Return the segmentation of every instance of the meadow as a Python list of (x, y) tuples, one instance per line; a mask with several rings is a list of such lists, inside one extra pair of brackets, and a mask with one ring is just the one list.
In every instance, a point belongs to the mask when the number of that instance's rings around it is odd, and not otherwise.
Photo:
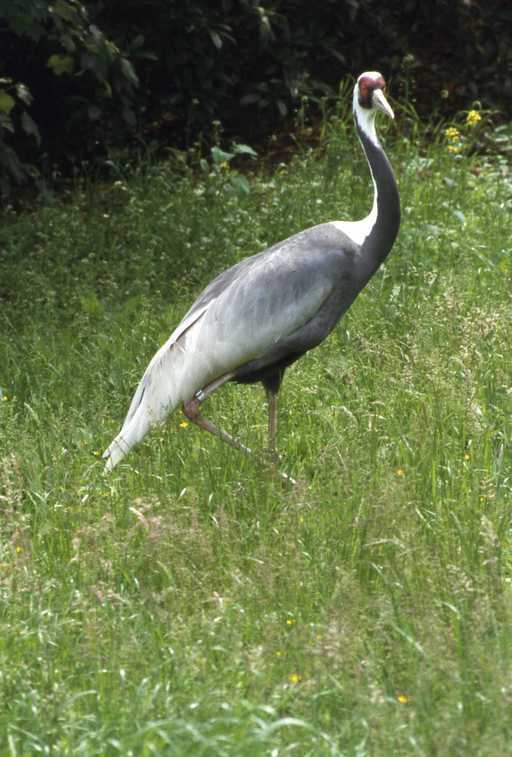
[[(294, 159), (269, 166), (240, 147), (205, 157), (181, 154), (126, 170), (114, 160), (115, 181), (81, 180), (71, 192), (19, 214), (6, 208), (0, 227), (0, 753), (7, 755), (347, 755), (512, 755), (512, 364), (510, 355), (512, 312), (512, 184), (503, 141), (485, 154), (472, 153), (475, 132), (495, 134), (492, 124), (462, 115), (456, 124), (429, 132), (397, 105), (397, 124), (378, 124), (399, 183), (404, 214), (400, 234), (391, 255), (328, 340), (288, 370), (280, 397), (280, 468), (299, 481), (295, 488), (174, 414), (107, 477), (99, 456), (118, 430), (143, 369), (205, 283), (226, 266), (307, 226), (327, 220), (361, 218), (371, 205), (371, 182), (347, 112), (326, 119), (317, 146), (308, 146), (306, 125), (298, 126)], [(262, 388), (229, 385), (208, 401), (205, 413), (255, 448), (264, 450), (267, 409)]]

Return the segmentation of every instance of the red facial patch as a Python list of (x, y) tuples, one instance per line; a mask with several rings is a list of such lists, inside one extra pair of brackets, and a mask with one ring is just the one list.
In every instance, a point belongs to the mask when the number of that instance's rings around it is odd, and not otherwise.
[(385, 90), (385, 81), (381, 74), (375, 76), (369, 75), (362, 75), (360, 78), (358, 83), (359, 87), (359, 104), (363, 107), (368, 108), (372, 108), (372, 94), (375, 89)]

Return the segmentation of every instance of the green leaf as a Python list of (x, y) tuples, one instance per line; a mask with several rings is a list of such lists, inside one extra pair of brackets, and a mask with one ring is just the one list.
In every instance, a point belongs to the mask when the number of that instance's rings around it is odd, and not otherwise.
[(139, 48), (143, 45), (145, 40), (144, 35), (140, 34), (139, 34), (132, 40), (131, 45), (131, 49), (134, 50)]
[(253, 148), (248, 145), (244, 144), (235, 143), (232, 147), (235, 154), (246, 154), (252, 157), (257, 157), (257, 152)]
[(288, 111), (288, 109), (286, 105), (282, 100), (278, 100), (277, 103), (277, 107), (281, 116), (283, 117), (287, 115)]
[(60, 41), (62, 45), (69, 53), (73, 53), (76, 49), (76, 45), (71, 35), (67, 34), (62, 34), (60, 37)]
[(33, 98), (29, 89), (22, 83), (16, 83), (16, 93), (19, 99), (28, 106), (32, 102)]
[(136, 86), (139, 84), (139, 80), (132, 65), (129, 60), (123, 57), (120, 61), (121, 70), (125, 78), (129, 81)]
[(1, 144), (1, 131), (4, 130), (10, 133), (14, 134), (14, 126), (12, 120), (10, 116), (5, 114), (0, 110), (0, 146)]
[(2, 130), (10, 132), (8, 134), (14, 134), (14, 125), (10, 116), (6, 116), (0, 109), (0, 146), (2, 142), (1, 138)]
[(250, 192), (250, 185), (247, 179), (243, 176), (238, 174), (230, 176), (230, 183), (234, 190), (240, 195), (248, 195)]
[(60, 76), (64, 74), (72, 74), (74, 67), (74, 59), (68, 55), (52, 54), (47, 62), (47, 67), (51, 68), (56, 75)]
[(71, 4), (66, 2), (63, 0), (57, 0), (52, 8), (53, 12), (65, 21), (69, 22), (73, 20), (76, 15), (76, 11)]
[(220, 36), (217, 32), (213, 30), (209, 30), (209, 34), (212, 41), (215, 47), (220, 50), (222, 47), (223, 42)]
[(14, 98), (7, 92), (3, 89), (0, 89), (0, 110), (4, 113), (9, 114), (16, 104)]
[(230, 153), (226, 152), (215, 146), (211, 148), (211, 152), (212, 158), (215, 164), (218, 165), (223, 162), (228, 162), (234, 157), (234, 153)]
[(22, 128), (25, 133), (34, 137), (38, 145), (40, 145), (41, 141), (40, 133), (37, 125), (32, 118), (28, 113), (29, 112), (23, 111), (21, 118), (21, 124)]

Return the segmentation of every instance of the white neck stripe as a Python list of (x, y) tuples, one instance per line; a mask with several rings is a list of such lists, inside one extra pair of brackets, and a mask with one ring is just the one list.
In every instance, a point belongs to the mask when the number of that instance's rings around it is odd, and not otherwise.
[(379, 145), (379, 141), (377, 135), (375, 127), (375, 119), (376, 111), (373, 109), (364, 108), (359, 104), (358, 87), (356, 84), (353, 96), (353, 109), (354, 117), (360, 129), (375, 145)]
[[(377, 220), (377, 188), (369, 160), (368, 162), (374, 190), (372, 208), (369, 214), (363, 219), (356, 221), (333, 221), (332, 225), (336, 228), (344, 233), (356, 244), (361, 246), (371, 233)], [(362, 108), (359, 103), (359, 94), (358, 84), (355, 85), (353, 96), (353, 112), (357, 125), (367, 138), (376, 146), (380, 146), (375, 127), (375, 117), (376, 113), (374, 109)]]

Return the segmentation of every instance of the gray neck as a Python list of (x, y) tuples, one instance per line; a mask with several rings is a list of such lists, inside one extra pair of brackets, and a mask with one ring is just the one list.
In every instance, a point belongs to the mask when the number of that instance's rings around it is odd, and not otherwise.
[(363, 242), (362, 249), (365, 257), (373, 272), (379, 267), (386, 258), (390, 251), (397, 235), (400, 223), (400, 204), (398, 188), (391, 165), (380, 144), (373, 141), (361, 128), (356, 116), (355, 120), (357, 131), (367, 158), (374, 183), (375, 191), (376, 219), (370, 233)]

